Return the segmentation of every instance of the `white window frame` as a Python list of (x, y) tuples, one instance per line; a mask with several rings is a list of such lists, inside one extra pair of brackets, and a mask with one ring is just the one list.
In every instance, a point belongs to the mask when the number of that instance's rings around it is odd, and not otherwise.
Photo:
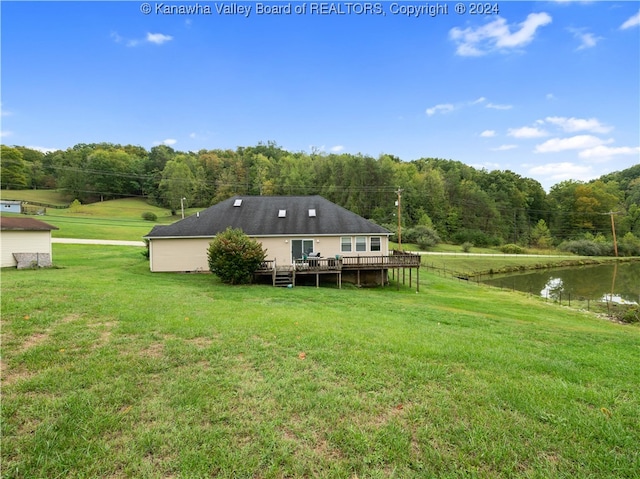
[[(370, 251), (373, 252), (381, 252), (382, 250), (382, 238), (378, 236), (374, 237), (370, 237)], [(374, 240), (377, 240), (378, 244), (376, 249), (374, 249)]]
[[(348, 236), (342, 236), (340, 240), (340, 249), (342, 253), (348, 253), (352, 252), (353, 248), (353, 244), (352, 237)], [(345, 249), (345, 246), (347, 246), (347, 244), (344, 239), (348, 239), (348, 249)]]

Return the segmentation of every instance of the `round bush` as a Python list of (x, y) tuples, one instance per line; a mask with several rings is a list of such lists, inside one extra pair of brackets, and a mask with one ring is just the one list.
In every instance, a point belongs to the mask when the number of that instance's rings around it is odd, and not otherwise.
[(151, 212), (144, 212), (143, 214), (142, 212), (142, 217), (144, 220), (151, 221), (155, 221), (157, 220), (157, 216), (155, 213)]
[(211, 272), (217, 275), (224, 283), (235, 284), (242, 284), (250, 282), (254, 273), (266, 257), (266, 252), (259, 242), (248, 237), (242, 230), (229, 227), (223, 232), (217, 235), (211, 243), (207, 252), (209, 265)]
[(521, 254), (525, 253), (525, 250), (521, 247), (515, 244), (506, 244), (500, 247), (500, 251), (506, 254)]

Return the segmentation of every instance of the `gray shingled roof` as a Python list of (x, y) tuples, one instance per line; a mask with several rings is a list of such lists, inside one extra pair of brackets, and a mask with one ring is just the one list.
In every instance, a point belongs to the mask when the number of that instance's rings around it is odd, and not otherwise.
[[(146, 238), (177, 237), (212, 237), (230, 227), (242, 229), (244, 233), (251, 236), (299, 235), (390, 234), (388, 230), (369, 221), (319, 196), (235, 196), (203, 210), (197, 215), (193, 215), (170, 225), (155, 226)], [(279, 217), (279, 210), (286, 210), (286, 217)], [(308, 210), (315, 209), (316, 216), (311, 218)], [(234, 206), (237, 200), (242, 200), (240, 206)]]

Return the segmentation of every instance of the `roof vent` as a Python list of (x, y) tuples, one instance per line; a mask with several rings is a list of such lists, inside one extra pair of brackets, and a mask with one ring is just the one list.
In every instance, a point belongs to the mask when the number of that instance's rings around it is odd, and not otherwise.
[(310, 209), (308, 210), (309, 214), (309, 217), (316, 217), (316, 209)]
[(242, 203), (243, 200), (241, 199), (236, 199), (234, 202), (233, 206), (236, 207), (240, 207)]
[(286, 209), (280, 209), (278, 215), (279, 218), (285, 218), (286, 216)]

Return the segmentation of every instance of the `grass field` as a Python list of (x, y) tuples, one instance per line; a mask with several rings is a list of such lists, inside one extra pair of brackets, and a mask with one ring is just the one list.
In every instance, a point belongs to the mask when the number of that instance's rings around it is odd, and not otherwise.
[(224, 286), (211, 274), (151, 274), (138, 248), (54, 245), (55, 270), (2, 270), (2, 478), (67, 477), (167, 477), (278, 478), (289, 477), (366, 478), (561, 478), (636, 478), (640, 469), (640, 327), (624, 326), (527, 297), (422, 273), (419, 295), (413, 288), (339, 289), (333, 287), (280, 289), (267, 286)]
[[(141, 198), (124, 198), (63, 209), (47, 208), (45, 215), (36, 216), (41, 220), (60, 228), (53, 231), (53, 238), (77, 238), (139, 241), (152, 229), (155, 224), (167, 224), (177, 221), (180, 217), (171, 215), (169, 210), (151, 205)], [(146, 212), (154, 213), (158, 220), (153, 222), (144, 220), (141, 215)], [(39, 201), (46, 202), (46, 193), (54, 194), (52, 192), (38, 191), (37, 197)], [(21, 195), (26, 198), (32, 190), (20, 190)], [(196, 209), (185, 209), (185, 215), (195, 214)]]
[(35, 202), (59, 206), (67, 206), (71, 201), (61, 192), (57, 190), (39, 190), (29, 189), (27, 190), (0, 190), (0, 198), (4, 200), (18, 200), (28, 202)]

